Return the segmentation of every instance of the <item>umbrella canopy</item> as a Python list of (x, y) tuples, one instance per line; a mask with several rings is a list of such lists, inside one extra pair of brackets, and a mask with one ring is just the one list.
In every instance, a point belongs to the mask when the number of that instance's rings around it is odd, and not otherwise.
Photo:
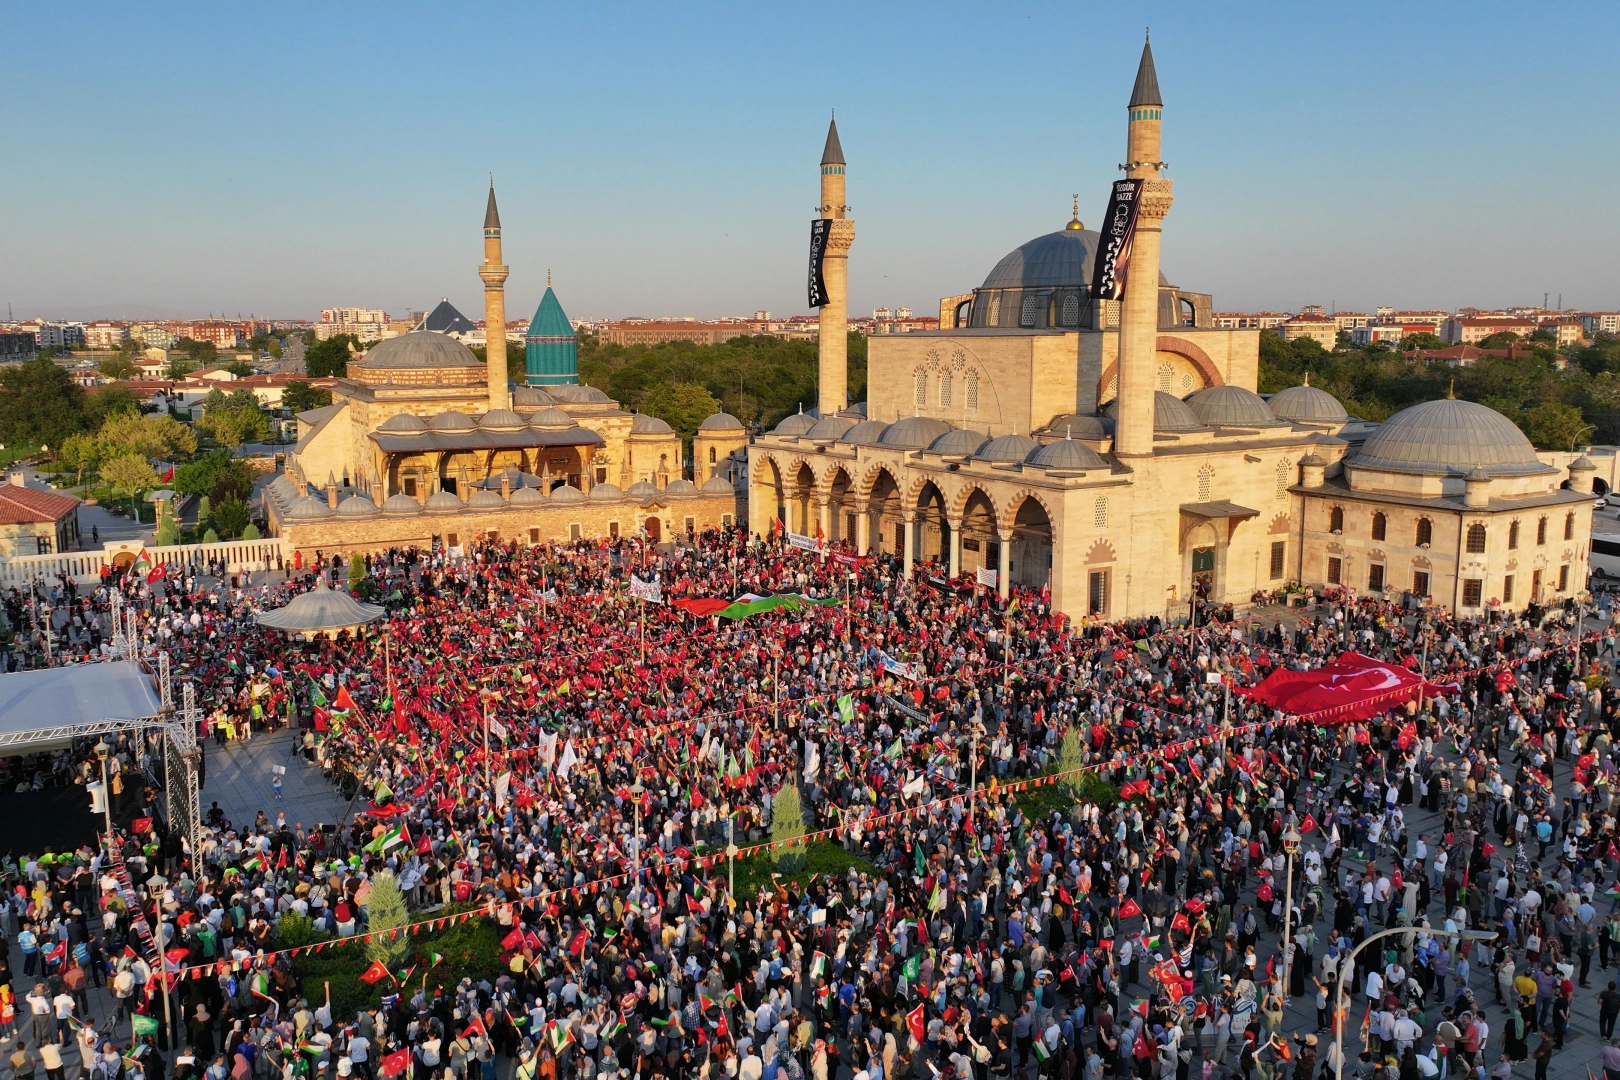
[(386, 613), (383, 607), (357, 601), (345, 592), (334, 591), (321, 579), (312, 590), (298, 596), (281, 608), (257, 616), (258, 625), (289, 632), (314, 633), (331, 633), (360, 626), (382, 618)]

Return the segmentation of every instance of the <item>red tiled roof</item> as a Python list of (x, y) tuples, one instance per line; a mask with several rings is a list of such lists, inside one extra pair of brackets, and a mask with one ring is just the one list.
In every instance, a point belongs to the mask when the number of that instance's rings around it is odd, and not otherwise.
[(40, 489), (6, 484), (0, 486), (0, 524), (53, 523), (65, 517), (79, 505), (80, 500), (74, 497)]

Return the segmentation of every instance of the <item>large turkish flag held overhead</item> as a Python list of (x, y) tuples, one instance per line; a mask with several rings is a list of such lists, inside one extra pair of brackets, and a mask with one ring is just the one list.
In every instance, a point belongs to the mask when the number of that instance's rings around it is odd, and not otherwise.
[(1328, 722), (1351, 722), (1369, 718), (1417, 699), (1421, 687), (1426, 697), (1448, 692), (1456, 687), (1426, 683), (1416, 674), (1406, 668), (1347, 651), (1330, 664), (1307, 672), (1280, 668), (1256, 686), (1236, 689), (1238, 693), (1291, 715)]

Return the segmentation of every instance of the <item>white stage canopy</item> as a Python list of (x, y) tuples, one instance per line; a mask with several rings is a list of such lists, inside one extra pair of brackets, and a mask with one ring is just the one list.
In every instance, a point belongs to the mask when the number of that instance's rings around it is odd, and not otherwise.
[(0, 675), (0, 755), (35, 753), (67, 745), (70, 738), (96, 735), (130, 726), (131, 722), (155, 718), (162, 706), (153, 680), (135, 661), (112, 661), (33, 670)]

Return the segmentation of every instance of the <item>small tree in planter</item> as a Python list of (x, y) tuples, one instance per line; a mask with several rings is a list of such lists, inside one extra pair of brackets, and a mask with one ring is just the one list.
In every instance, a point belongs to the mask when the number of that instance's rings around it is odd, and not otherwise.
[(803, 840), (806, 831), (803, 819), (800, 793), (795, 783), (789, 779), (775, 795), (772, 808), (772, 843), (777, 846), (773, 853), (773, 858), (778, 870), (789, 873), (801, 870), (805, 864), (806, 850)]
[(410, 937), (403, 932), (397, 937), (392, 937), (386, 932), (405, 926), (410, 919), (405, 899), (393, 874), (384, 870), (372, 878), (370, 895), (367, 904), (367, 931), (378, 935), (366, 943), (367, 959), (381, 961), (391, 972), (396, 970), (410, 948)]

